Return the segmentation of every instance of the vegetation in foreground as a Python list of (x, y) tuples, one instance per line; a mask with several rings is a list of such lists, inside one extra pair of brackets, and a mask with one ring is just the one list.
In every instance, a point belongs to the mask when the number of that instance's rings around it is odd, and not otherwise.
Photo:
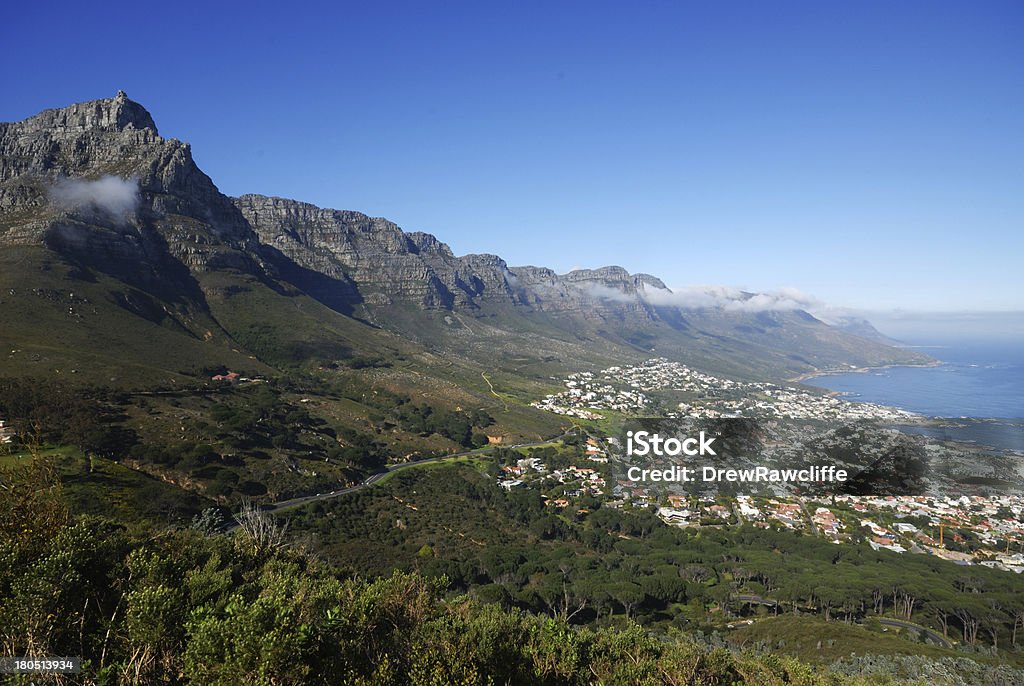
[[(968, 654), (976, 660), (1022, 665), (1020, 646), (1024, 600), (1018, 575), (981, 566), (962, 567), (932, 556), (904, 555), (863, 545), (835, 545), (825, 539), (799, 532), (730, 525), (683, 529), (667, 526), (648, 508), (612, 508), (593, 498), (559, 508), (534, 489), (501, 490), (492, 476), (465, 465), (448, 465), (434, 469), (401, 472), (388, 482), (342, 498), (308, 505), (287, 515), (293, 531), (311, 535), (326, 557), (351, 572), (369, 577), (388, 574), (394, 568), (447, 578), (451, 587), (506, 607), (564, 617), (578, 624), (621, 627), (629, 619), (653, 630), (726, 631), (728, 625), (752, 619), (758, 624), (784, 614), (792, 623), (767, 625), (737, 643), (775, 652), (794, 652), (803, 659), (826, 662), (855, 653), (915, 654), (936, 657)], [(908, 629), (894, 641), (898, 627), (879, 627), (871, 635), (857, 624), (870, 625), (882, 618), (934, 631), (927, 643)], [(533, 451), (554, 465), (558, 458), (550, 448)], [(825, 628), (835, 642), (817, 647)], [(793, 635), (794, 626), (801, 626), (804, 636)]]
[(399, 572), (369, 581), (346, 576), (299, 545), (289, 543), (284, 529), (265, 515), (252, 512), (235, 534), (213, 534), (200, 529), (130, 529), (100, 517), (69, 516), (54, 469), (43, 459), (4, 470), (0, 504), (0, 649), (5, 655), (81, 655), (86, 665), (82, 675), (61, 677), (66, 684), (678, 684), (859, 684), (887, 682), (876, 674), (867, 680), (814, 667), (788, 656), (742, 652), (678, 634), (657, 637), (635, 623), (597, 629), (574, 627), (563, 618), (542, 616), (446, 593), (446, 580)]

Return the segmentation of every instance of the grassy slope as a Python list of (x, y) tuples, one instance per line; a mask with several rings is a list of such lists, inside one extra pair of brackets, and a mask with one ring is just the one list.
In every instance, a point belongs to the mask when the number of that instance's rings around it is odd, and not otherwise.
[(487, 303), (472, 313), (424, 312), (402, 303), (366, 311), (367, 318), (445, 354), (482, 360), (526, 378), (548, 378), (556, 369), (589, 370), (661, 356), (678, 360), (701, 370), (725, 376), (757, 380), (782, 380), (817, 369), (835, 368), (851, 364), (866, 366), (893, 363), (922, 363), (929, 359), (915, 352), (893, 348), (841, 332), (795, 312), (733, 313), (716, 311), (666, 312), (660, 322), (643, 318), (536, 312), (506, 305)]
[(187, 383), (203, 367), (221, 365), (251, 373), (267, 373), (270, 368), (232, 349), (230, 340), (211, 318), (193, 309), (191, 322), (167, 315), (159, 324), (130, 311), (117, 302), (117, 294), (130, 294), (134, 289), (102, 273), (92, 273), (91, 279), (84, 279), (75, 267), (42, 248), (7, 247), (0, 251), (0, 344), (0, 375), (57, 376), (83, 384), (98, 384), (137, 388)]
[[(828, 622), (813, 616), (784, 615), (762, 619), (749, 626), (739, 628), (729, 636), (730, 643), (737, 647), (757, 647), (764, 650), (789, 654), (807, 662), (828, 664), (849, 656), (878, 655), (920, 655), (935, 659), (946, 657), (964, 657), (964, 653), (922, 642), (892, 627), (872, 630), (860, 625), (852, 625), (834, 621)], [(971, 655), (972, 659), (982, 662), (996, 664), (1009, 661), (1019, 668), (1024, 662), (1018, 657), (1006, 652), (999, 660), (980, 655)]]
[[(76, 450), (68, 448), (44, 450), (40, 455), (52, 462), (61, 481), (64, 498), (71, 514), (82, 514), (104, 516), (123, 523), (141, 523), (163, 526), (169, 523), (187, 524), (195, 514), (215, 503), (191, 491), (106, 459), (94, 457), (91, 461)], [(33, 458), (29, 453), (0, 454), (0, 469), (27, 466)]]

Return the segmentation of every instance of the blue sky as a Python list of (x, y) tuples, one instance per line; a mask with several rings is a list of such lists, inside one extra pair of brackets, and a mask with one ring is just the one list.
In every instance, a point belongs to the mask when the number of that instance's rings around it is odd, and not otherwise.
[(1024, 310), (1024, 6), (1019, 2), (655, 2), (644, 2), (244, 4), (233, 7), (180, 3), (146, 11), (139, 3), (23, 3), (7, 10), (0, 34), (7, 56), (0, 120), (19, 120), (44, 108), (113, 95), (120, 87), (151, 111), (163, 135), (191, 141), (197, 161), (226, 194), (260, 192), (388, 217), (407, 229), (434, 232), (458, 253), (493, 252), (516, 264), (542, 264), (560, 270), (614, 264), (658, 275), (671, 286), (724, 284), (758, 290), (795, 287), (833, 305), (872, 309), (945, 310)]

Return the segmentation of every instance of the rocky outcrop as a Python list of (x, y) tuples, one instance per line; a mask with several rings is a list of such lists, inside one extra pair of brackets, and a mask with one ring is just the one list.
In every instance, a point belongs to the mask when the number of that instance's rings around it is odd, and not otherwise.
[[(132, 130), (143, 133), (143, 138), (158, 136), (156, 124), (147, 110), (141, 105), (129, 99), (124, 91), (118, 91), (114, 98), (73, 104), (66, 107), (46, 110), (21, 122), (0, 124), (0, 131), (15, 130), (27, 135), (45, 133), (51, 139), (74, 139), (102, 132), (121, 132)], [(5, 175), (0, 175), (0, 179), (10, 178)]]

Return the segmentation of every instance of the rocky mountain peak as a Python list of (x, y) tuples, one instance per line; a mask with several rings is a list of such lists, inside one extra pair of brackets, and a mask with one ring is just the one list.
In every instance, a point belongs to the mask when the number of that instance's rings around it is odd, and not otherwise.
[[(189, 146), (178, 140), (161, 138), (151, 114), (121, 90), (113, 97), (46, 110), (19, 122), (0, 123), (0, 214), (22, 213), (27, 219), (6, 232), (0, 231), (0, 243), (45, 244), (85, 262), (109, 263), (115, 258), (127, 265), (148, 263), (153, 250), (165, 250), (141, 239), (148, 235), (190, 268), (211, 269), (227, 264), (252, 272), (259, 259), (257, 238), (242, 215), (194, 163)], [(111, 203), (111, 193), (117, 195), (118, 212), (96, 212)]]
[(21, 122), (20, 126), (29, 132), (42, 129), (54, 133), (63, 133), (67, 135), (74, 135), (90, 131), (123, 131), (127, 129), (141, 130), (146, 128), (154, 134), (159, 134), (151, 114), (140, 104), (129, 99), (124, 91), (119, 90), (115, 97), (73, 104), (66, 107), (46, 110)]
[(639, 273), (632, 275), (638, 287), (646, 289), (647, 288), (652, 288), (660, 290), (669, 290), (665, 283), (660, 279), (652, 275), (644, 273)]
[(561, 276), (561, 278), (569, 282), (597, 282), (607, 285), (625, 284), (631, 281), (631, 276), (623, 267), (613, 265), (591, 269), (575, 269)]

